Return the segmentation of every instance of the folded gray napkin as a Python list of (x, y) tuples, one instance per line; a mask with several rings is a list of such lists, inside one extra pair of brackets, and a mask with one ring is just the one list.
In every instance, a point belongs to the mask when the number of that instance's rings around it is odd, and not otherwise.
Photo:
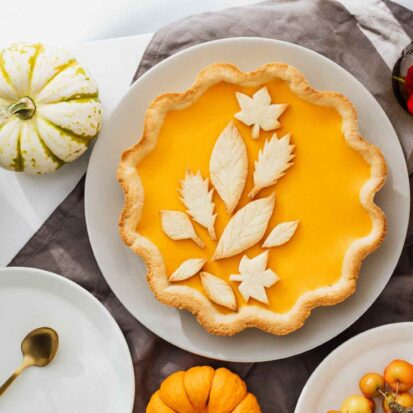
[[(156, 337), (131, 316), (114, 295), (102, 276), (92, 253), (86, 230), (84, 212), (84, 178), (12, 261), (9, 265), (36, 267), (55, 272), (73, 280), (94, 294), (111, 312), (119, 324), (127, 339), (135, 366), (136, 388), (135, 413), (143, 413), (149, 398), (166, 376), (175, 371), (197, 365), (227, 366), (246, 380), (249, 388), (258, 397), (264, 413), (292, 413), (302, 388), (315, 367), (339, 344), (358, 333), (382, 324), (413, 320), (413, 282), (413, 252), (412, 248), (413, 232), (410, 227), (403, 253), (394, 275), (388, 285), (374, 305), (352, 326), (336, 338), (312, 351), (283, 360), (263, 363), (224, 363), (206, 359), (181, 350)], [(361, 2), (346, 0), (338, 2), (330, 0), (282, 0), (189, 17), (165, 27), (155, 34), (140, 64), (135, 79), (163, 59), (184, 48), (206, 41), (235, 36), (258, 36), (286, 40), (308, 47), (334, 60), (360, 79), (376, 97), (390, 118), (398, 133), (408, 159), (412, 161), (413, 146), (412, 141), (413, 119), (398, 106), (391, 89), (391, 65), (397, 54), (413, 34), (413, 13), (393, 3), (376, 0)], [(357, 7), (362, 3), (366, 9)]]

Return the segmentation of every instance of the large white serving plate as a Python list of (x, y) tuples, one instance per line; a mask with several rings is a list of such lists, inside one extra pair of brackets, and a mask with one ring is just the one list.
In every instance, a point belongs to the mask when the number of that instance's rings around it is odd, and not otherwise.
[(0, 411), (14, 413), (73, 413), (77, 412), (98, 413), (131, 413), (133, 408), (135, 389), (133, 365), (127, 345), (121, 330), (104, 306), (88, 292), (76, 284), (56, 274), (36, 269), (15, 267), (0, 269), (0, 326), (1, 336), (0, 385), (4, 382), (23, 360), (20, 348), (21, 340), (34, 328), (49, 326), (59, 333), (59, 350), (51, 364), (43, 368), (30, 368), (23, 373), (0, 399)]
[[(187, 49), (169, 58), (157, 65), (134, 83), (105, 125), (92, 154), (87, 174), (85, 202), (87, 226), (93, 250), (100, 268), (109, 284), (122, 303), (138, 320), (160, 337), (186, 350), (209, 357), (223, 360), (248, 362), (278, 359), (301, 353), (325, 342), (338, 334), (359, 318), (371, 305), (382, 291), (391, 276), (401, 252), (407, 228), (410, 202), (408, 175), (401, 147), (395, 132), (381, 107), (363, 85), (345, 70), (330, 60), (312, 51), (290, 43), (261, 38), (236, 38), (211, 42)], [(364, 264), (356, 294), (343, 303), (334, 307), (315, 310), (302, 329), (285, 337), (277, 337), (254, 330), (245, 331), (234, 337), (216, 337), (205, 332), (197, 323), (191, 314), (160, 304), (154, 297), (146, 284), (144, 263), (122, 243), (119, 237), (117, 223), (123, 201), (123, 196), (115, 175), (120, 156), (123, 150), (135, 143), (141, 134), (145, 110), (153, 99), (160, 93), (182, 91), (190, 86), (198, 72), (208, 64), (216, 62), (231, 62), (246, 70), (252, 70), (265, 63), (281, 60), (293, 65), (304, 73), (313, 86), (319, 89), (340, 91), (353, 101), (359, 112), (361, 133), (369, 140), (381, 148), (388, 162), (389, 178), (384, 188), (377, 197), (377, 202), (384, 210), (388, 219), (388, 236), (379, 251), (369, 256)]]
[[(361, 394), (357, 384), (359, 380), (366, 372), (377, 372), (382, 374), (386, 365), (394, 359), (402, 359), (413, 362), (413, 322), (390, 324), (369, 330), (352, 338), (333, 351), (316, 369), (306, 384), (296, 406), (295, 413), (324, 412), (331, 410), (338, 410), (345, 398), (354, 394)], [(376, 413), (383, 413), (381, 406), (377, 403)]]

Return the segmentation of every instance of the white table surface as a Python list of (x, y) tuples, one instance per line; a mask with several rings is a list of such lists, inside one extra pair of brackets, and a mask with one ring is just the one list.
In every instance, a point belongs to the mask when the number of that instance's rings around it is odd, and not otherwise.
[[(31, 176), (20, 173), (14, 173), (0, 169), (0, 266), (6, 266), (44, 222), (65, 197), (69, 194), (86, 170), (88, 161), (88, 153), (72, 164), (66, 165), (55, 173), (47, 176)], [(113, 109), (127, 90), (142, 55), (153, 34), (141, 34), (126, 37), (67, 45), (68, 36), (63, 35), (50, 37), (73, 52), (81, 63), (87, 66), (99, 85), (100, 94), (104, 109), (104, 118), (107, 119)], [(136, 14), (138, 8), (140, 22), (147, 21), (149, 15), (153, 16), (152, 26), (147, 26), (154, 30), (160, 23), (165, 24), (174, 19), (196, 12), (220, 8), (237, 4), (235, 0), (224, 0), (220, 3), (214, 0), (211, 4), (202, 6), (197, 1), (195, 6), (191, 0), (152, 1), (140, 0), (135, 3), (133, 10)], [(36, 39), (46, 41), (45, 32), (41, 27), (45, 22), (28, 29), (26, 25), (19, 25), (14, 38), (10, 37), (13, 32), (13, 22), (17, 15), (23, 20), (39, 11), (30, 8), (32, 3), (25, 0), (21, 3), (27, 3), (27, 8), (19, 8), (11, 1), (0, 13), (0, 48), (15, 40), (22, 40), (30, 35), (30, 30), (34, 31)], [(360, 9), (358, 0), (340, 0), (356, 13)], [(398, 0), (397, 2), (413, 10), (413, 0)], [(103, 13), (108, 16), (108, 10), (114, 10), (110, 3), (105, 2), (105, 7)], [(381, 0), (366, 0), (363, 4), (371, 3), (377, 7)], [(43, 3), (53, 3), (52, 14), (58, 1), (39, 0)], [(84, 0), (74, 0), (73, 7), (79, 7), (80, 3), (84, 4)], [(255, 3), (255, 0), (241, 0), (239, 4)], [(88, 2), (88, 12), (92, 13), (93, 9)], [(138, 21), (135, 25), (138, 32), (141, 27)], [(96, 6), (102, 0), (93, 0)], [(64, 29), (59, 33), (65, 33)]]
[[(72, 190), (85, 172), (87, 167), (89, 152), (74, 163), (66, 165), (55, 173), (44, 176), (32, 176), (20, 173), (16, 173), (0, 169), (0, 234), (0, 266), (6, 266), (16, 254), (39, 228), (53, 211)], [(66, 47), (91, 71), (98, 84), (104, 109), (104, 118), (108, 118), (111, 112), (128, 88), (141, 57), (152, 35), (148, 34), (121, 38), (84, 43)]]

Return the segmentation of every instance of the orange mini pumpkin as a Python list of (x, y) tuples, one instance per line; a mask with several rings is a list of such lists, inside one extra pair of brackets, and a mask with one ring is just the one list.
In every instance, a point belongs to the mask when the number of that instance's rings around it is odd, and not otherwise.
[(160, 389), (153, 394), (147, 407), (146, 413), (261, 413), (261, 409), (255, 396), (247, 391), (245, 382), (237, 375), (225, 368), (220, 368), (216, 370), (208, 366), (192, 367), (187, 371), (179, 371), (174, 373), (165, 379), (161, 384)]

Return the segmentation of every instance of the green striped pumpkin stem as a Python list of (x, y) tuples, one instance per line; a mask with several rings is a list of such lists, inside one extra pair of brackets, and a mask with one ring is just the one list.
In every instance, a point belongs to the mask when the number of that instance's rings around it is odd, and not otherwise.
[(36, 107), (33, 101), (28, 97), (24, 97), (16, 102), (10, 105), (6, 108), (1, 110), (0, 115), (0, 120), (4, 121), (15, 115), (16, 116), (23, 120), (27, 120), (32, 118), (36, 110)]

